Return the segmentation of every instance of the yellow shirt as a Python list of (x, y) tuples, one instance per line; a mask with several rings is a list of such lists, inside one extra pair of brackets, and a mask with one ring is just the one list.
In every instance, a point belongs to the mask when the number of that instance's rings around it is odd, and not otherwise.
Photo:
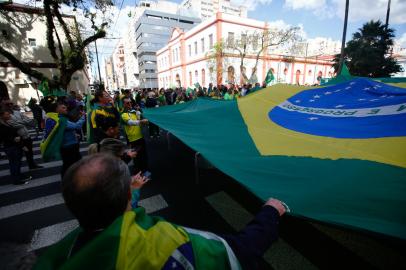
[(126, 134), (129, 141), (130, 142), (136, 141), (137, 140), (143, 137), (141, 130), (141, 127), (136, 125), (128, 125), (128, 121), (131, 120), (135, 121), (140, 120), (137, 116), (136, 112), (125, 112), (121, 114), (121, 116)]

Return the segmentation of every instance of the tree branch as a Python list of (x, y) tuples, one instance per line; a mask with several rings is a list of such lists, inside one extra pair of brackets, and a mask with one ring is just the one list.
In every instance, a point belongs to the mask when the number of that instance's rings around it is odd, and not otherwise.
[(68, 28), (59, 11), (59, 6), (56, 0), (53, 3), (53, 11), (62, 27), (63, 30), (69, 45), (72, 50), (73, 50), (75, 46), (71, 36), (70, 32)]
[(102, 38), (106, 36), (106, 32), (102, 29), (103, 30), (100, 30), (94, 35), (87, 38), (82, 42), (81, 46), (78, 46), (78, 51), (81, 52), (83, 51), (86, 46), (100, 38)]
[(44, 79), (49, 80), (45, 75), (38, 71), (34, 69), (33, 69), (27, 64), (19, 60), (12, 54), (6, 50), (2, 47), (0, 47), (0, 54), (7, 58), (11, 63), (12, 64), (24, 73), (39, 80), (39, 81), (43, 81)]
[(56, 53), (55, 41), (54, 40), (53, 36), (53, 32), (55, 28), (52, 15), (50, 6), (51, 4), (51, 0), (44, 0), (44, 12), (46, 17), (47, 27), (47, 42), (48, 48), (50, 51), (51, 55), (57, 64), (59, 64), (59, 59)]

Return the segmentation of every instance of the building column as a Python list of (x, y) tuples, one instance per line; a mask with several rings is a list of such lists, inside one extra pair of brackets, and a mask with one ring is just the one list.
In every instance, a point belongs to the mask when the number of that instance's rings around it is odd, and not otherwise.
[[(222, 55), (218, 54), (218, 52), (217, 51), (216, 61), (216, 65), (217, 81), (217, 85), (221, 85), (223, 80), (222, 76), (223, 70), (223, 66), (222, 68), (223, 62)], [(217, 12), (216, 15), (216, 38), (217, 44), (221, 44), (220, 43), (222, 39), (222, 14), (221, 12)]]
[[(263, 52), (262, 70), (262, 79), (260, 83), (262, 84), (265, 80), (267, 71), (266, 68), (267, 59), (268, 53), (268, 48), (266, 48)], [(263, 31), (265, 31), (269, 30), (268, 27), (269, 27), (267, 22), (266, 21), (264, 27)], [(257, 77), (259, 77), (258, 75)]]
[(186, 73), (186, 51), (184, 35), (182, 32), (182, 36), (180, 40), (181, 45), (180, 48), (180, 56), (181, 64), (182, 76), (181, 80), (182, 84), (182, 87), (186, 87), (187, 86)]

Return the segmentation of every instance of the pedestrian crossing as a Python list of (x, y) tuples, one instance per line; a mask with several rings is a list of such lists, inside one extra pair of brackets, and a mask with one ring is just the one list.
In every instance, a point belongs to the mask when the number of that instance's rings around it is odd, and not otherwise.
[[(55, 243), (61, 239), (67, 234), (78, 226), (76, 219), (71, 215), (64, 204), (64, 202), (60, 187), (60, 172), (63, 161), (54, 161), (43, 163), (41, 157), (39, 146), (41, 140), (37, 139), (33, 143), (34, 161), (44, 167), (30, 171), (24, 157), (23, 156), (21, 172), (27, 176), (32, 174), (33, 178), (27, 185), (13, 185), (10, 178), (9, 165), (7, 158), (0, 160), (0, 236), (1, 242), (5, 241), (12, 242), (15, 235), (21, 238), (19, 241), (30, 244), (21, 244), (21, 248), (25, 249), (25, 253), (35, 252)], [(168, 204), (162, 194), (149, 194), (149, 196), (140, 200), (139, 204), (145, 208), (147, 213), (152, 213), (167, 208)], [(88, 150), (88, 144), (85, 142), (80, 142), (80, 151), (83, 157), (86, 155)], [(37, 135), (35, 131), (30, 132), (33, 138)], [(38, 139), (42, 137), (42, 133), (39, 133)], [(25, 220), (24, 224), (20, 223)]]

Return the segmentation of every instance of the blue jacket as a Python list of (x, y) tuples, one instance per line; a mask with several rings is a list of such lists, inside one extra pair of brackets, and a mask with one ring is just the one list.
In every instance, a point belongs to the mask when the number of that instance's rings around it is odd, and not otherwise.
[(72, 122), (68, 120), (66, 126), (62, 142), (62, 148), (67, 147), (78, 143), (78, 140), (76, 136), (76, 130), (80, 130), (82, 127), (85, 120), (85, 116), (83, 116), (76, 122)]

